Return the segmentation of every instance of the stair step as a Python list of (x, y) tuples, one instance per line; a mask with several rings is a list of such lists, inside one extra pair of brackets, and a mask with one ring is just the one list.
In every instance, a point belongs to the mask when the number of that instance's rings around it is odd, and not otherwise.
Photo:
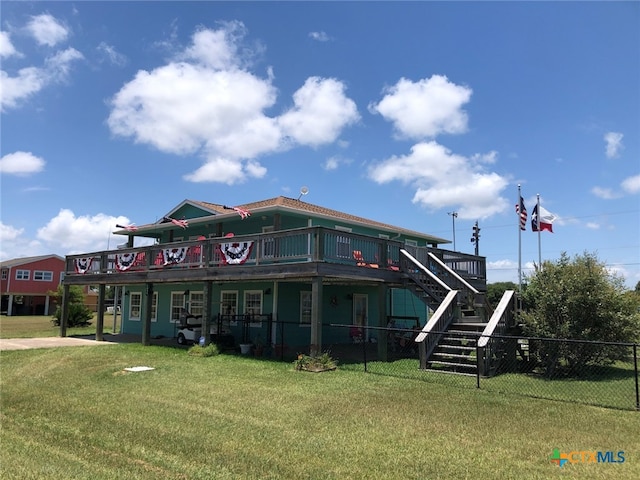
[(442, 369), (432, 368), (426, 368), (422, 370), (425, 371), (437, 373), (444, 373), (448, 375), (455, 375), (468, 376), (475, 377), (476, 373), (459, 372)]
[(454, 362), (453, 361), (437, 360), (430, 360), (426, 363), (430, 364), (443, 365), (443, 366), (456, 367), (464, 368), (468, 369), (477, 367), (475, 363), (470, 365), (470, 364)]
[(436, 357), (440, 358), (444, 357), (451, 358), (459, 358), (465, 360), (471, 360), (476, 361), (476, 357), (471, 357), (471, 356), (460, 353), (456, 353), (442, 352), (436, 350), (436, 351), (431, 354), (431, 357)]
[(468, 352), (468, 353), (476, 351), (476, 347), (473, 347), (461, 345), (454, 345), (443, 343), (441, 342), (438, 346), (436, 350), (437, 351), (441, 353), (445, 353), (444, 350), (452, 350), (455, 352)]

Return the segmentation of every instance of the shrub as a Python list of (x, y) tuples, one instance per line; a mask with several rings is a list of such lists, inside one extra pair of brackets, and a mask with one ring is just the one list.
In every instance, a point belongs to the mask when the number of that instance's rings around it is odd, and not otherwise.
[(209, 343), (211, 344), (205, 346), (195, 345), (189, 348), (187, 352), (189, 356), (208, 357), (215, 356), (219, 354), (219, 349), (217, 345), (213, 343)]
[[(81, 327), (90, 325), (93, 318), (93, 312), (83, 304), (76, 303), (68, 304), (69, 312), (67, 323), (67, 327)], [(60, 326), (61, 320), (61, 307), (57, 307), (52, 319), (52, 323), (56, 326)]]
[(322, 371), (333, 370), (337, 367), (337, 362), (332, 358), (328, 352), (324, 352), (319, 355), (311, 356), (303, 354), (299, 354), (297, 358), (294, 362), (294, 366), (296, 370), (300, 370), (316, 372)]

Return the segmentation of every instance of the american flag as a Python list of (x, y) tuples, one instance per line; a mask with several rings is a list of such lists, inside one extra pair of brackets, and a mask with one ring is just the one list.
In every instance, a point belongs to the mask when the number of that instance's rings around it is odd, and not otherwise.
[(527, 212), (525, 207), (524, 202), (522, 197), (520, 197), (519, 204), (515, 204), (516, 213), (519, 214), (520, 218), (520, 229), (522, 230), (526, 230)]
[(134, 232), (137, 231), (137, 227), (136, 226), (132, 224), (132, 225), (125, 226), (118, 224), (116, 224), (116, 228), (119, 228), (124, 229), (130, 232)]
[(188, 223), (185, 219), (179, 220), (169, 217), (164, 217), (164, 221), (169, 221), (176, 225), (177, 226), (182, 228), (185, 229), (188, 227)]

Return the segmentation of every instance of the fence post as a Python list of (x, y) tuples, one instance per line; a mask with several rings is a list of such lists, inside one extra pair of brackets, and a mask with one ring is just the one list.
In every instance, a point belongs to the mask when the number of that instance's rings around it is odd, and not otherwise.
[(367, 354), (366, 352), (367, 348), (367, 344), (366, 339), (368, 335), (367, 336), (367, 331), (363, 325), (363, 331), (362, 340), (363, 350), (364, 368), (365, 374), (367, 371)]
[(640, 411), (640, 396), (639, 383), (638, 372), (637, 349), (637, 344), (634, 343), (633, 348), (634, 365), (635, 377), (635, 383), (636, 405), (636, 410)]

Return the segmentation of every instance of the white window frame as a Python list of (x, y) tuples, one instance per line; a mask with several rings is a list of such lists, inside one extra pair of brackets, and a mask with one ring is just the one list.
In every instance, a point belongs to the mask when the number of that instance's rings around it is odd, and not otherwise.
[[(129, 321), (140, 321), (142, 314), (142, 292), (130, 292), (129, 297)], [(134, 307), (137, 307), (138, 311), (137, 316), (134, 315)], [(137, 303), (134, 302), (134, 298), (137, 299)]]
[[(311, 327), (312, 303), (312, 291), (300, 291), (300, 327)], [(305, 321), (305, 318), (308, 318), (308, 321)]]
[[(189, 313), (195, 316), (204, 315), (204, 291), (192, 291), (189, 295)], [(199, 296), (200, 300), (196, 300)]]
[[(263, 290), (245, 290), (243, 293), (243, 302), (244, 314), (257, 315), (262, 315), (263, 305)], [(256, 312), (256, 307), (248, 307), (247, 305), (249, 302), (249, 296), (253, 296), (257, 295), (259, 299), (259, 307)], [(262, 321), (260, 320), (256, 322), (250, 322), (249, 325), (251, 327), (261, 327)]]
[[(170, 323), (180, 323), (180, 317), (184, 310), (186, 306), (184, 291), (172, 291), (170, 295), (171, 295), (170, 308)], [(180, 301), (176, 301), (179, 297)]]
[(15, 276), (15, 280), (22, 280), (26, 281), (30, 280), (30, 270), (18, 269), (16, 272)]
[(151, 313), (151, 321), (153, 322), (157, 322), (157, 314), (158, 308), (157, 310), (158, 298), (158, 292), (154, 291), (153, 294), (152, 298)]
[(34, 281), (52, 282), (53, 280), (53, 272), (51, 271), (41, 271), (38, 270), (34, 271)]

